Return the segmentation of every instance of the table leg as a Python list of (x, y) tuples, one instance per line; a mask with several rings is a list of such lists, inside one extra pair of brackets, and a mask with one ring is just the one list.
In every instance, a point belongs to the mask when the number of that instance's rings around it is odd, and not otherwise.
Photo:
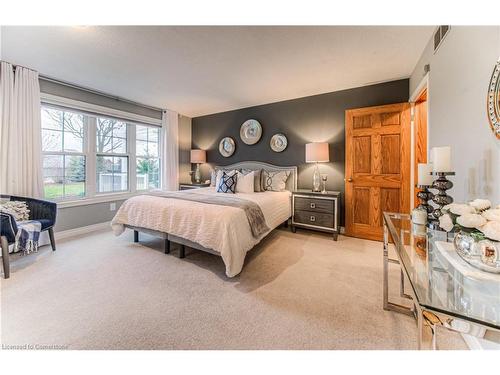
[(389, 310), (388, 303), (388, 229), (386, 224), (384, 220), (383, 233), (383, 306), (384, 310)]
[(416, 306), (417, 318), (417, 326), (418, 331), (417, 340), (417, 348), (418, 350), (422, 350), (423, 330), (424, 327), (422, 309), (421, 311), (420, 307)]
[(431, 327), (432, 339), (432, 350), (437, 350), (437, 327), (436, 325), (432, 325)]

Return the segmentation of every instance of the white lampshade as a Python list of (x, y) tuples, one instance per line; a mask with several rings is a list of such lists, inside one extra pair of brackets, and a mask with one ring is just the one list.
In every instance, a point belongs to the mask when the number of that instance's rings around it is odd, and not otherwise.
[(206, 161), (206, 150), (194, 149), (190, 151), (190, 162), (194, 164), (203, 163), (207, 162)]
[(305, 157), (307, 163), (318, 162), (329, 162), (329, 147), (328, 143), (306, 143), (306, 150)]

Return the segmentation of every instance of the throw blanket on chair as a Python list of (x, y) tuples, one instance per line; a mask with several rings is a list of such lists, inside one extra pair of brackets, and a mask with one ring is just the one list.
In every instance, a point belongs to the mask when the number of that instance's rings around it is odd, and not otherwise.
[(169, 198), (191, 201), (208, 204), (234, 207), (242, 209), (245, 213), (251, 229), (253, 238), (258, 238), (270, 230), (266, 224), (265, 218), (259, 205), (251, 201), (226, 194), (216, 195), (218, 196), (211, 195), (191, 194), (187, 192), (161, 192), (163, 193), (151, 194), (151, 195)]
[(26, 255), (38, 251), (38, 243), (41, 230), (41, 222), (33, 220), (29, 220), (27, 221), (21, 221), (17, 222), (18, 230), (16, 234), (16, 239), (14, 247), (14, 252), (23, 251), (23, 254)]

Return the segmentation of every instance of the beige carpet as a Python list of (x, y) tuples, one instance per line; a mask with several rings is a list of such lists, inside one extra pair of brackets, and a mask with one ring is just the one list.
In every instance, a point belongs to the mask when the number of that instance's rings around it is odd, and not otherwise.
[[(380, 243), (341, 236), (336, 243), (327, 235), (305, 231), (294, 234), (284, 228), (275, 231), (250, 253), (242, 273), (233, 279), (225, 278), (223, 262), (216, 256), (188, 249), (186, 259), (178, 259), (175, 246), (170, 256), (162, 254), (162, 241), (142, 235), (140, 244), (133, 244), (131, 231), (117, 238), (108, 231), (96, 232), (82, 237), (58, 241), (58, 250), (54, 253), (46, 246), (37, 254), (22, 258), (12, 257), (12, 277), (1, 282), (1, 336), (3, 345), (56, 345), (72, 349), (416, 349), (416, 322), (410, 317), (382, 310), (382, 251)], [(466, 348), (459, 336), (442, 335), (439, 339), (440, 348)], [(391, 273), (393, 298), (397, 298), (398, 273), (395, 267)]]

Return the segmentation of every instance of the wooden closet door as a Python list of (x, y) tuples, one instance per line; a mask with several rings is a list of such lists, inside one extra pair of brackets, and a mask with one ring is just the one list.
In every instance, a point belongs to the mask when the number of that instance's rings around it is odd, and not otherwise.
[(383, 234), (383, 220), (382, 215), (383, 211), (408, 213), (410, 208), (410, 103), (404, 103), (348, 110), (346, 112), (346, 171), (345, 194), (346, 234), (351, 236), (375, 240), (382, 240)]

